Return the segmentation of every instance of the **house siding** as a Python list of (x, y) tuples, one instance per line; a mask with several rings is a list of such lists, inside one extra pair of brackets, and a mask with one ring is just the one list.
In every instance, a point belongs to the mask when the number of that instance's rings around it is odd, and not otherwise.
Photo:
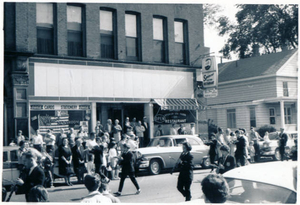
[(274, 89), (276, 86), (276, 82), (274, 78), (269, 78), (267, 79), (262, 79), (247, 81), (240, 82), (238, 83), (227, 85), (220, 85), (218, 89), (218, 96), (214, 98), (210, 98), (207, 100), (207, 104), (210, 105), (232, 103), (250, 101), (260, 99), (276, 97), (276, 90)]
[(277, 74), (280, 75), (296, 77), (298, 76), (298, 52), (296, 52), (292, 58), (279, 70), (278, 70)]
[(283, 96), (283, 82), (288, 82), (288, 90), (289, 96), (287, 97), (297, 97), (298, 95), (298, 83), (297, 78), (292, 79), (294, 78), (284, 77), (278, 77), (276, 81), (276, 88), (277, 96), (279, 97)]

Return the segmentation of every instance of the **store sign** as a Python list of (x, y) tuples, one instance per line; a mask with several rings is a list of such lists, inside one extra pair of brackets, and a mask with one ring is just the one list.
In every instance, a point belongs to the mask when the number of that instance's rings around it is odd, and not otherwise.
[(217, 88), (218, 84), (218, 69), (215, 57), (213, 56), (211, 57), (207, 57), (203, 59), (202, 64), (203, 85), (204, 90), (205, 89), (210, 88)]
[(90, 105), (74, 104), (61, 104), (63, 105), (55, 104), (31, 104), (30, 106), (30, 110), (90, 110), (91, 108), (91, 106)]
[(203, 97), (206, 98), (211, 98), (219, 96), (218, 95), (218, 90), (214, 88), (208, 88), (210, 89), (205, 89), (203, 93)]
[(174, 124), (186, 123), (190, 123), (194, 122), (194, 118), (190, 111), (174, 111), (164, 110), (160, 110), (158, 114), (154, 117), (154, 123), (157, 124), (171, 124), (176, 123)]

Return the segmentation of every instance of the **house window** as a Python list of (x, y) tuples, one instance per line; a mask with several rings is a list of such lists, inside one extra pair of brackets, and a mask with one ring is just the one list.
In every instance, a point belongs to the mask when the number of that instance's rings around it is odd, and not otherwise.
[(256, 118), (255, 107), (251, 107), (250, 110), (250, 127), (256, 127)]
[(53, 4), (51, 3), (37, 3), (36, 6), (36, 16), (37, 36), (37, 53), (40, 54), (54, 54), (54, 31)]
[(114, 27), (115, 23), (114, 22), (115, 18), (114, 15), (114, 11), (112, 11), (101, 9), (100, 12), (100, 30), (101, 54), (101, 58), (115, 59), (115, 31)]
[(275, 115), (275, 108), (269, 108), (270, 123), (271, 124), (276, 124)]
[(236, 128), (236, 110), (234, 109), (228, 109), (227, 112), (227, 127), (230, 128)]
[(284, 110), (285, 124), (292, 124), (291, 119), (292, 115), (291, 117), (291, 107), (285, 107)]
[(140, 34), (139, 28), (140, 30), (139, 16), (136, 14), (125, 13), (125, 24), (126, 44), (126, 52), (127, 60), (131, 60), (136, 61), (140, 60), (140, 41), (139, 32)]
[(166, 38), (165, 34), (166, 32), (166, 21), (164, 18), (154, 17), (153, 20), (153, 60), (154, 62), (165, 63), (166, 61)]
[(187, 59), (187, 23), (184, 21), (175, 21), (174, 24), (174, 28), (175, 46), (175, 63), (178, 64), (188, 64)]
[(68, 55), (71, 56), (83, 56), (83, 37), (82, 14), (82, 7), (78, 6), (68, 5), (67, 8), (67, 20), (68, 40)]
[(289, 95), (288, 86), (288, 82), (283, 82), (283, 96), (284, 96), (288, 97)]

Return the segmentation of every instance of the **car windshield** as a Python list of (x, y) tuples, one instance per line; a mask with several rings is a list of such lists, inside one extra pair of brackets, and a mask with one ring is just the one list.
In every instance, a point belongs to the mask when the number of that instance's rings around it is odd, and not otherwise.
[(155, 138), (151, 140), (148, 146), (149, 147), (157, 147), (155, 146), (164, 147), (171, 147), (173, 146), (172, 139), (168, 138)]
[(228, 200), (228, 201), (232, 202), (243, 203), (296, 203), (296, 193), (290, 190), (280, 187), (273, 185), (262, 183), (245, 180), (240, 180), (228, 178), (227, 180), (230, 190), (230, 196)]

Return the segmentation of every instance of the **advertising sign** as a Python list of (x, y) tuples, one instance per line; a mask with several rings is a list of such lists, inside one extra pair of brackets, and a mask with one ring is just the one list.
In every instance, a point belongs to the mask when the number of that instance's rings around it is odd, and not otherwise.
[(207, 88), (209, 89), (205, 89), (203, 93), (203, 97), (206, 98), (211, 98), (219, 96), (218, 95), (218, 90), (214, 88)]
[(202, 67), (203, 83), (203, 87), (204, 89), (211, 88), (217, 88), (218, 84), (218, 69), (216, 61), (216, 59), (213, 55), (212, 57), (207, 57), (202, 60)]

